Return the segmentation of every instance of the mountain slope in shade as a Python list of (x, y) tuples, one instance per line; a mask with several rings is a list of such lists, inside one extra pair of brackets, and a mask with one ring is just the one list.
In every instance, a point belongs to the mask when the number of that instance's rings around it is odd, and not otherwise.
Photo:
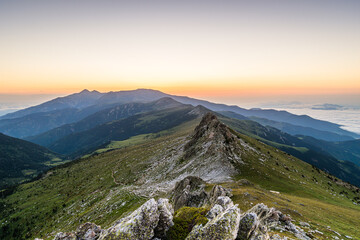
[(270, 126), (292, 135), (304, 135), (313, 137), (322, 140), (331, 141), (335, 142), (338, 141), (342, 141), (353, 140), (353, 138), (349, 136), (337, 134), (332, 132), (327, 131), (323, 131), (310, 127), (305, 127), (283, 122), (279, 122), (263, 118), (253, 117), (246, 117), (242, 115), (232, 112), (226, 112), (222, 111), (221, 114), (229, 117), (241, 120), (246, 120), (244, 119), (252, 120), (259, 123), (264, 126)]
[(321, 141), (307, 136), (300, 136), (303, 141), (313, 145), (317, 147), (323, 151), (328, 153), (332, 155), (334, 157), (340, 160), (350, 161), (360, 166), (360, 141), (359, 139), (355, 140), (336, 142)]
[(39, 135), (26, 138), (26, 140), (48, 147), (49, 146), (60, 139), (68, 135), (88, 130), (99, 125), (109, 122), (122, 119), (139, 113), (176, 107), (183, 105), (170, 98), (162, 98), (154, 102), (146, 103), (131, 103), (119, 105), (103, 110), (97, 112), (75, 123), (69, 124), (64, 125), (51, 130)]
[(35, 113), (18, 118), (10, 119), (6, 119), (0, 120), (0, 132), (1, 132), (7, 135), (19, 138), (24, 138), (30, 136), (34, 134), (38, 134), (56, 127), (60, 124), (60, 125), (75, 121), (80, 119), (76, 117), (78, 110), (74, 108), (70, 108), (68, 109), (64, 109), (46, 112)]
[(36, 106), (31, 107), (1, 116), (0, 119), (10, 119), (22, 117), (30, 114), (42, 112), (47, 112), (69, 108), (75, 108), (79, 109), (87, 107), (95, 104), (96, 100), (100, 98), (103, 94), (96, 91), (89, 91), (85, 89), (81, 92), (72, 94), (64, 97), (59, 97), (41, 104)]
[[(254, 109), (244, 109), (237, 106), (230, 106), (223, 104), (218, 104), (192, 98), (167, 94), (159, 91), (147, 89), (139, 89), (137, 90), (102, 93), (85, 91), (67, 96), (68, 97), (58, 98), (34, 107), (18, 111), (14, 113), (3, 116), (0, 119), (21, 117), (31, 113), (51, 111), (59, 109), (72, 108), (76, 108), (82, 110), (96, 108), (98, 111), (115, 105), (133, 102), (148, 102), (155, 101), (163, 97), (170, 97), (184, 104), (190, 104), (194, 106), (201, 105), (213, 111), (231, 111), (246, 117), (256, 117), (263, 118), (274, 121), (287, 123), (298, 126), (314, 128), (321, 131), (325, 131), (353, 138), (357, 138), (360, 137), (358, 134), (347, 131), (340, 128), (340, 125), (324, 121), (314, 119), (305, 115), (295, 115), (285, 111)], [(88, 116), (95, 112), (93, 111), (83, 117)], [(58, 124), (57, 127), (58, 127), (63, 124)], [(36, 133), (31, 135), (36, 135)]]
[[(280, 131), (280, 130), (270, 127), (265, 127), (257, 123), (250, 120), (240, 120), (221, 118), (222, 121), (241, 133), (250, 136), (290, 154), (327, 172), (360, 187), (360, 167), (351, 161), (342, 161), (337, 159), (318, 145)], [(318, 143), (322, 141), (314, 139), (312, 139)]]
[(29, 142), (15, 138), (11, 137), (5, 135), (0, 133), (0, 189), (5, 186), (15, 184), (25, 180), (28, 180), (45, 170), (62, 162), (58, 155), (57, 155), (45, 148)]
[(48, 147), (50, 149), (59, 153), (74, 156), (79, 156), (97, 148), (112, 141), (118, 141), (127, 139), (140, 134), (154, 133), (174, 127), (182, 123), (195, 119), (199, 116), (198, 108), (190, 106), (183, 105), (178, 107), (145, 113), (135, 115), (122, 120), (118, 120), (100, 125), (86, 131), (81, 132), (69, 135), (57, 141)]
[[(239, 205), (241, 211), (246, 211), (258, 203), (264, 203), (281, 211), (294, 219), (293, 224), (299, 225), (299, 222), (309, 222), (310, 228), (305, 230), (318, 239), (330, 239), (337, 235), (333, 231), (338, 232), (344, 240), (346, 235), (356, 238), (360, 224), (357, 220), (360, 216), (360, 210), (357, 204), (360, 195), (359, 189), (317, 169), (298, 159), (245, 135), (239, 134), (218, 121), (213, 115), (198, 119), (194, 119), (191, 125), (179, 128), (171, 134), (151, 139), (143, 143), (78, 160), (52, 170), (40, 179), (20, 186), (13, 193), (0, 200), (0, 238), (5, 240), (41, 237), (45, 239), (54, 239), (54, 232), (66, 232), (74, 230), (78, 225), (89, 221), (101, 225), (103, 229), (110, 227), (114, 222), (134, 210), (148, 199), (154, 197), (165, 197), (174, 187), (176, 182), (189, 175), (194, 175), (206, 179), (213, 179), (212, 183), (205, 185), (210, 190), (215, 182), (232, 189), (232, 200)], [(278, 231), (276, 232), (282, 237), (295, 237)]]

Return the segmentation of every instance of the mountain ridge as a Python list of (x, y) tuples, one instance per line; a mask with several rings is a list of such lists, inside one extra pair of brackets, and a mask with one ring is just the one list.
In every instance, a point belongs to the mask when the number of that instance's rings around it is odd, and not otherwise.
[(99, 125), (109, 122), (122, 119), (139, 113), (146, 112), (154, 110), (159, 110), (178, 106), (183, 105), (170, 98), (165, 97), (150, 103), (130, 103), (118, 105), (102, 110), (96, 112), (86, 117), (81, 120), (74, 123), (66, 124), (43, 133), (38, 135), (32, 136), (25, 138), (27, 140), (41, 145), (47, 147), (64, 137), (68, 135), (88, 130)]
[[(151, 102), (163, 97), (170, 97), (184, 104), (190, 104), (194, 106), (201, 105), (213, 111), (232, 111), (247, 117), (252, 116), (269, 119), (270, 120), (284, 122), (305, 127), (312, 127), (323, 131), (327, 131), (342, 135), (348, 136), (352, 138), (360, 138), (358, 134), (347, 131), (340, 128), (340, 125), (320, 120), (314, 119), (306, 115), (296, 115), (283, 111), (264, 109), (246, 109), (235, 106), (230, 106), (223, 104), (212, 103), (208, 101), (181, 96), (177, 96), (164, 93), (157, 90), (145, 89), (139, 89), (135, 90), (103, 93), (96, 92), (94, 93), (88, 91), (86, 92), (72, 94), (66, 97), (58, 98), (39, 105), (0, 117), (0, 126), (1, 124), (1, 119), (14, 118), (25, 115), (32, 111), (34, 112), (49, 111), (54, 104), (53, 110), (69, 107), (69, 105), (79, 107), (82, 109), (86, 106), (89, 107), (91, 106), (99, 108), (105, 108), (107, 105), (116, 103), (121, 104), (132, 102)], [(81, 98), (82, 95), (90, 95), (87, 100), (77, 102), (73, 99)]]
[[(53, 238), (56, 232), (65, 232), (74, 230), (78, 225), (90, 221), (106, 228), (112, 226), (116, 220), (139, 207), (150, 198), (164, 196), (173, 188), (175, 183), (186, 176), (193, 175), (213, 179), (225, 187), (232, 189), (232, 200), (243, 210), (251, 209), (255, 204), (265, 203), (270, 207), (275, 207), (286, 214), (290, 213), (297, 225), (301, 221), (310, 222), (311, 228), (305, 230), (320, 240), (336, 235), (327, 228), (328, 225), (342, 236), (347, 235), (355, 237), (359, 224), (356, 220), (360, 215), (357, 203), (359, 189), (304, 162), (277, 149), (262, 143), (250, 137), (238, 133), (216, 121), (212, 115), (208, 120), (195, 119), (192, 124), (170, 134), (128, 147), (91, 156), (51, 169), (39, 179), (19, 186), (13, 193), (0, 200), (0, 238), (5, 239), (42, 237), (48, 239)], [(214, 169), (218, 174), (223, 170), (229, 178), (213, 178)], [(194, 154), (187, 154), (186, 150), (195, 149)], [(214, 186), (210, 183), (203, 187), (210, 189)], [(234, 153), (239, 159), (230, 158)], [(278, 231), (277, 234), (289, 237)], [(311, 232), (316, 230), (322, 233)]]

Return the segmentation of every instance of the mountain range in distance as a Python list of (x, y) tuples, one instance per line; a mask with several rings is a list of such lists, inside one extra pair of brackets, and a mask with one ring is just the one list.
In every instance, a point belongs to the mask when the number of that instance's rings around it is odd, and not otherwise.
[[(254, 109), (246, 109), (235, 106), (230, 106), (223, 104), (218, 104), (192, 98), (179, 96), (170, 95), (156, 90), (144, 89), (139, 89), (131, 91), (125, 91), (102, 93), (95, 91), (84, 90), (78, 93), (73, 94), (64, 97), (60, 97), (42, 104), (5, 115), (0, 117), (0, 131), (8, 135), (15, 137), (24, 138), (40, 134), (59, 126), (66, 124), (75, 122), (101, 110), (109, 108), (115, 105), (136, 102), (148, 102), (155, 101), (164, 97), (169, 97), (183, 104), (190, 104), (194, 106), (201, 105), (213, 111), (223, 111), (236, 113), (246, 117), (253, 117), (260, 118), (276, 122), (278, 124), (286, 123), (296, 127), (308, 128), (308, 134), (311, 134), (312, 130), (315, 132), (313, 137), (321, 137), (322, 140), (340, 141), (349, 140), (360, 137), (358, 134), (341, 129), (339, 125), (325, 121), (317, 120), (305, 115), (295, 115), (285, 111)], [(48, 119), (48, 124), (41, 123), (41, 119)], [(62, 114), (58, 114), (60, 110), (65, 110)], [(47, 112), (47, 116), (43, 115)], [(283, 129), (285, 130), (289, 128), (289, 127)], [(68, 112), (68, 114), (63, 113)]]
[[(57, 98), (39, 105), (2, 116), (0, 120), (0, 130), (5, 134), (23, 139), (47, 148), (61, 159), (58, 163), (70, 160), (99, 151), (98, 149), (111, 149), (119, 142), (132, 138), (167, 131), (176, 126), (200, 117), (207, 112), (213, 112), (218, 115), (220, 120), (237, 131), (255, 138), (267, 144), (274, 146), (338, 177), (359, 186), (360, 182), (360, 140), (354, 139), (359, 136), (354, 133), (341, 129), (339, 125), (305, 116), (299, 116), (283, 111), (255, 109), (248, 110), (235, 106), (229, 106), (186, 97), (169, 95), (156, 90), (144, 89), (104, 93), (86, 90), (64, 97)], [(38, 173), (52, 166), (46, 164), (42, 167), (26, 167), (23, 163), (19, 162), (21, 166), (29, 172)], [(22, 177), (17, 176), (19, 182), (28, 179), (24, 173)]]

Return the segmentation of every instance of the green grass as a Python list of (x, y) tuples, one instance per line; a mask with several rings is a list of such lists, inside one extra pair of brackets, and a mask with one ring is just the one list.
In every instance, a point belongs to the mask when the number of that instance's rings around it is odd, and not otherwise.
[(175, 212), (173, 222), (174, 220), (174, 225), (170, 228), (167, 234), (167, 239), (170, 240), (184, 240), (191, 231), (194, 226), (198, 224), (200, 224), (205, 225), (208, 221), (205, 215), (210, 210), (206, 208), (184, 207)]
[[(82, 223), (90, 221), (107, 228), (116, 220), (140, 206), (148, 197), (130, 190), (141, 186), (147, 179), (143, 178), (145, 172), (153, 169), (153, 158), (170, 157), (174, 151), (173, 147), (192, 132), (199, 120), (195, 120), (185, 123), (175, 128), (155, 134), (140, 135), (120, 142), (112, 142), (108, 148), (114, 150), (92, 155), (51, 169), (45, 176), (38, 180), (19, 186), (14, 193), (0, 200), (0, 239), (19, 239), (40, 237), (51, 240), (56, 232), (74, 230)], [(319, 239), (324, 239), (333, 235), (327, 230), (327, 226), (344, 235), (349, 235), (356, 239), (360, 225), (360, 206), (353, 203), (354, 198), (360, 196), (356, 191), (340, 185), (345, 183), (327, 174), (296, 158), (247, 136), (238, 134), (239, 149), (241, 149), (241, 158), (244, 164), (238, 165), (239, 174), (234, 177), (235, 182), (223, 183), (224, 186), (233, 189), (233, 201), (238, 204), (243, 212), (260, 202), (277, 208), (283, 212), (289, 214), (296, 222), (301, 221), (309, 222), (312, 227), (324, 232), (324, 236), (315, 236)], [(183, 210), (184, 216), (177, 214), (176, 226), (184, 230), (185, 223), (195, 214), (186, 215)], [(255, 184), (250, 186), (242, 186), (236, 181), (245, 178)], [(177, 230), (173, 233), (179, 232), (178, 239), (182, 239), (181, 231)], [(248, 144), (253, 150), (244, 147), (244, 143)], [(270, 190), (279, 191), (280, 194), (271, 193)], [(340, 191), (348, 193), (340, 195)], [(169, 166), (160, 166), (165, 168)]]

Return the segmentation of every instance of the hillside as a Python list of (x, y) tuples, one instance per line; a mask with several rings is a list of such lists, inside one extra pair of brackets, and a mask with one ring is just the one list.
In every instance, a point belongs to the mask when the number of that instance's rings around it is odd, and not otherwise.
[(301, 139), (306, 142), (315, 146), (327, 152), (337, 159), (346, 161), (350, 161), (360, 166), (360, 139), (347, 141), (338, 142), (320, 141), (316, 139), (306, 136), (301, 136)]
[[(167, 196), (178, 181), (189, 175), (199, 176), (207, 181), (206, 189), (210, 189), (216, 183), (232, 189), (232, 199), (244, 212), (258, 203), (264, 203), (292, 216), (296, 225), (301, 221), (310, 223), (311, 228), (305, 230), (311, 232), (318, 239), (325, 239), (336, 236), (335, 231), (344, 239), (346, 234), (354, 239), (358, 239), (360, 211), (359, 204), (359, 189), (336, 178), (296, 158), (247, 136), (238, 133), (219, 122), (215, 116), (210, 114), (205, 116), (201, 121), (197, 118), (180, 124), (164, 135), (152, 136), (139, 143), (132, 143), (121, 149), (110, 151), (74, 161), (48, 171), (41, 179), (21, 185), (11, 194), (1, 200), (0, 239), (6, 239), (42, 237), (46, 239), (52, 239), (55, 233), (62, 231), (73, 231), (80, 224), (90, 221), (107, 228), (114, 222), (134, 210), (151, 197)], [(294, 237), (278, 230), (273, 229), (282, 236)]]
[(66, 124), (62, 126), (58, 127), (39, 135), (26, 138), (28, 140), (37, 144), (47, 147), (62, 138), (68, 135), (88, 130), (102, 124), (109, 122), (126, 118), (132, 116), (136, 114), (141, 113), (157, 110), (159, 110), (181, 106), (182, 104), (170, 98), (162, 98), (154, 102), (146, 103), (131, 103), (119, 105), (102, 110), (99, 111), (77, 122), (70, 124)]
[(62, 163), (62, 161), (57, 154), (54, 153), (45, 148), (29, 142), (11, 137), (5, 135), (0, 133), (0, 189), (4, 188), (7, 185), (12, 185), (21, 182), (25, 180), (29, 180), (41, 172), (51, 167)]
[[(340, 145), (332, 150), (323, 148), (327, 144), (329, 147), (333, 144), (329, 142), (325, 142), (326, 144), (322, 144), (323, 141), (311, 138), (314, 141), (309, 141), (310, 137), (304, 138), (293, 136), (271, 127), (265, 127), (255, 122), (248, 120), (240, 120), (221, 118), (224, 122), (236, 130), (244, 134), (255, 138), (263, 142), (279, 149), (319, 168), (329, 173), (355, 185), (360, 187), (360, 166), (356, 165), (354, 161), (347, 161), (339, 160), (332, 155), (331, 152), (338, 150), (338, 153), (346, 153), (346, 149), (341, 149)], [(341, 143), (345, 143), (348, 141), (340, 142)]]
[(72, 94), (64, 97), (59, 97), (41, 104), (36, 106), (31, 107), (1, 116), (0, 119), (12, 119), (21, 117), (35, 113), (48, 112), (70, 108), (75, 108), (79, 109), (87, 107), (93, 105), (96, 101), (98, 99), (103, 95), (95, 90), (91, 92), (86, 89), (80, 92)]
[(219, 111), (219, 113), (225, 116), (236, 119), (243, 120), (251, 120), (259, 123), (264, 126), (270, 126), (279, 130), (287, 133), (291, 135), (303, 135), (310, 136), (317, 139), (329, 141), (342, 141), (353, 140), (353, 138), (349, 136), (337, 134), (333, 132), (319, 130), (312, 127), (307, 127), (290, 124), (290, 123), (275, 121), (263, 118), (255, 117), (249, 116), (251, 117), (246, 117), (242, 115), (232, 112), (223, 111)]
[(178, 107), (144, 113), (137, 114), (121, 120), (114, 121), (100, 125), (85, 131), (69, 135), (57, 141), (48, 147), (55, 152), (72, 156), (73, 157), (80, 156), (87, 153), (91, 150), (94, 150), (102, 145), (109, 143), (111, 141), (121, 141), (140, 134), (154, 133), (174, 127), (180, 124), (194, 119), (200, 116), (195, 107), (183, 105)]

